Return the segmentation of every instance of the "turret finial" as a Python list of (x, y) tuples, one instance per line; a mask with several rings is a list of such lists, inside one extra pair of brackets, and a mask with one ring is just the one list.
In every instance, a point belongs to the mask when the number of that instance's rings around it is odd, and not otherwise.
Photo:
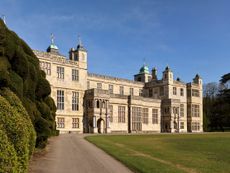
[(53, 33), (52, 32), (50, 37), (51, 39), (51, 44), (54, 44), (54, 40), (55, 38)]
[(58, 47), (54, 44), (54, 40), (55, 38), (53, 33), (50, 34), (51, 43), (47, 49), (47, 52), (58, 54), (59, 54), (58, 51)]
[(82, 46), (82, 43), (80, 35), (78, 33), (78, 45)]
[(143, 64), (145, 67), (146, 63), (146, 58), (143, 58)]

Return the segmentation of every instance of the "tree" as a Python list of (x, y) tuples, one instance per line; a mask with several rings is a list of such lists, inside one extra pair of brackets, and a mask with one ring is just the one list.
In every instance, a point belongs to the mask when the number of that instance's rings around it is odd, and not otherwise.
[(218, 91), (218, 84), (214, 82), (210, 83), (208, 83), (203, 86), (203, 120), (203, 127), (204, 131), (209, 131), (213, 129), (216, 125), (215, 123), (216, 123), (215, 119), (216, 119), (213, 113), (213, 105), (215, 104), (217, 97)]
[(222, 90), (221, 88), (219, 95), (218, 96), (218, 101), (219, 111), (222, 118), (223, 116), (223, 127), (226, 129), (230, 129), (230, 90), (229, 86), (230, 78), (230, 73), (223, 75), (220, 81), (223, 86), (224, 86)]
[(219, 87), (217, 83), (215, 82), (210, 82), (212, 83), (208, 83), (203, 86), (203, 93), (204, 97), (216, 97), (218, 93), (219, 89)]
[(204, 91), (203, 95), (204, 95), (203, 101), (204, 125), (204, 131), (214, 131), (219, 130), (223, 131), (226, 129), (230, 129), (230, 91), (228, 83), (230, 82), (230, 73), (223, 75), (221, 79), (219, 84), (213, 82), (208, 84), (204, 85)]

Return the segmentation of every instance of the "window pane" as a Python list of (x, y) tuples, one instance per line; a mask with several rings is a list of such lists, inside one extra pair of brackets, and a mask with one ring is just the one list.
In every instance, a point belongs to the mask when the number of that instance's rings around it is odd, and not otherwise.
[(62, 90), (57, 90), (57, 109), (60, 110), (64, 110), (64, 91)]

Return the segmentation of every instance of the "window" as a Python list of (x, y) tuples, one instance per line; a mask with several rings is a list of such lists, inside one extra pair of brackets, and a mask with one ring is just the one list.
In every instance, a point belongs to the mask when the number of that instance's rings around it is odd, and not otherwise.
[(139, 89), (139, 96), (143, 96), (143, 90), (141, 89)]
[(180, 122), (180, 129), (184, 129), (184, 122)]
[(103, 99), (102, 104), (102, 108), (106, 108), (106, 103)]
[(87, 89), (90, 89), (90, 81), (87, 81)]
[(110, 122), (113, 122), (113, 105), (109, 105), (109, 109), (110, 117)]
[(96, 100), (96, 108), (100, 108), (100, 101), (98, 100)]
[(51, 63), (42, 61), (41, 60), (40, 65), (41, 69), (47, 74), (45, 75), (51, 75)]
[(142, 81), (141, 77), (138, 77), (137, 81)]
[(57, 90), (57, 110), (64, 110), (64, 91), (62, 90)]
[(179, 113), (179, 107), (173, 107), (173, 113), (178, 115)]
[(72, 69), (72, 81), (79, 81), (79, 71), (75, 69)]
[(125, 106), (118, 106), (118, 123), (125, 123)]
[(134, 89), (132, 88), (130, 88), (130, 95), (133, 96), (134, 94)]
[(112, 94), (113, 94), (113, 85), (109, 85), (109, 93)]
[(192, 122), (192, 131), (199, 131), (200, 129), (200, 123), (198, 122)]
[(165, 73), (164, 78), (167, 79), (167, 74), (166, 75)]
[(77, 61), (79, 61), (79, 58), (77, 54), (74, 55), (74, 60)]
[(158, 124), (158, 109), (152, 109), (152, 124)]
[(193, 89), (192, 90), (192, 96), (195, 97), (200, 97), (200, 95), (199, 90)]
[(184, 104), (180, 104), (180, 116), (183, 117), (184, 117)]
[(155, 88), (154, 91), (154, 95), (158, 95), (158, 88)]
[(153, 89), (151, 87), (149, 90), (149, 97), (152, 97), (153, 95)]
[(59, 67), (58, 65), (57, 70), (57, 78), (60, 79), (64, 79), (64, 67)]
[(142, 109), (142, 113), (143, 115), (142, 114), (143, 122), (144, 124), (148, 124), (148, 108), (144, 108)]
[(77, 92), (72, 92), (72, 111), (78, 111), (79, 109), (79, 93)]
[(97, 83), (97, 89), (102, 89), (102, 83)]
[(192, 108), (192, 117), (200, 117), (200, 112), (199, 107), (200, 109), (199, 105), (194, 105), (193, 103)]
[(184, 96), (184, 89), (182, 87), (180, 90), (180, 95), (183, 96)]
[(160, 87), (160, 96), (164, 96), (164, 87)]
[(124, 95), (124, 87), (122, 86), (120, 86), (120, 95)]
[(65, 128), (65, 119), (63, 118), (57, 118), (57, 128)]
[(135, 131), (141, 131), (142, 129), (142, 118), (141, 118), (142, 116), (141, 111), (141, 107), (132, 107), (132, 130)]
[(177, 88), (175, 87), (173, 87), (173, 95), (177, 95)]
[(72, 128), (79, 128), (79, 118), (72, 118)]

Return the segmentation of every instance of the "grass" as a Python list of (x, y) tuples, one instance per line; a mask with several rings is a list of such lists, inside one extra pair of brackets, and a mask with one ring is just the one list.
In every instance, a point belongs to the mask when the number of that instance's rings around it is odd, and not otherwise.
[(118, 160), (122, 162), (132, 170), (135, 172), (146, 173), (217, 173), (230, 173), (230, 133), (207, 133), (203, 134), (167, 134), (145, 135), (107, 135), (89, 136), (85, 138)]

